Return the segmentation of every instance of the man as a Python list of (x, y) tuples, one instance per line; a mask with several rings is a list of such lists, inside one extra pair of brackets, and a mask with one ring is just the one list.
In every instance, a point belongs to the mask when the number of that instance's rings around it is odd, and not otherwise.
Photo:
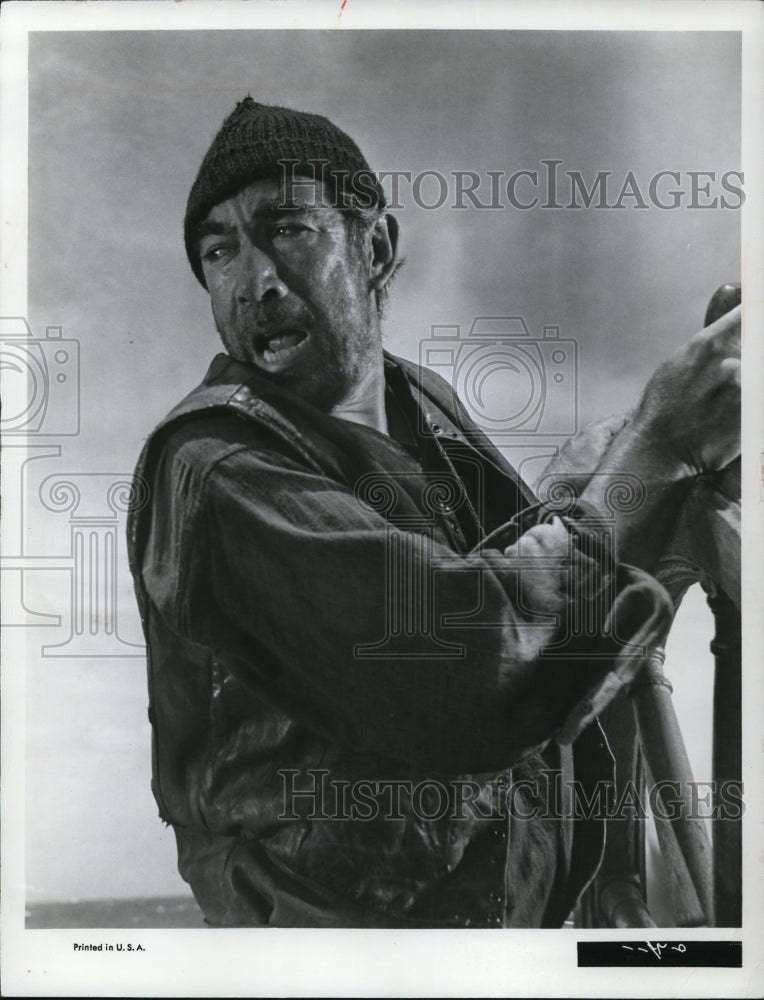
[[(423, 927), (560, 926), (602, 860), (601, 823), (565, 821), (550, 803), (550, 774), (581, 782), (585, 792), (612, 778), (612, 760), (595, 716), (639, 670), (646, 651), (663, 637), (672, 613), (668, 597), (650, 575), (695, 476), (729, 463), (738, 449), (738, 311), (726, 315), (657, 371), (631, 420), (589, 461), (590, 438), (566, 459), (588, 474), (580, 497), (570, 506), (539, 505), (437, 376), (385, 353), (379, 313), (397, 264), (397, 223), (385, 209), (384, 195), (356, 144), (327, 119), (246, 99), (227, 118), (207, 153), (188, 199), (184, 242), (193, 271), (210, 295), (214, 319), (227, 353), (216, 357), (201, 386), (172, 411), (147, 444), (136, 471), (150, 486), (150, 502), (130, 518), (130, 555), (148, 648), (155, 798), (177, 837), (180, 870), (213, 925)], [(607, 492), (621, 470), (640, 483), (641, 502), (612, 510)]]

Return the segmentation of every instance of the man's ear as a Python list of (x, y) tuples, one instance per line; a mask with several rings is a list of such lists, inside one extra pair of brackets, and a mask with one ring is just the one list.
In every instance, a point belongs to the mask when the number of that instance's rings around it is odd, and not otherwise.
[(397, 219), (393, 216), (386, 213), (375, 225), (372, 231), (371, 240), (370, 287), (376, 291), (382, 289), (388, 282), (395, 270), (398, 258), (398, 239), (399, 229)]

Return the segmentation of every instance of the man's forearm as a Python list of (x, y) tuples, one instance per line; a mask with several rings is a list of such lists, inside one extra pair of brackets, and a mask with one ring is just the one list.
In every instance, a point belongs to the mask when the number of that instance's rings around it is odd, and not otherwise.
[[(655, 371), (628, 423), (619, 432), (616, 421), (603, 421), (581, 442), (574, 441), (561, 454), (554, 474), (572, 472), (575, 481), (578, 468), (587, 481), (580, 501), (615, 525), (615, 556), (620, 560), (653, 571), (674, 529), (679, 512), (698, 475), (725, 469), (740, 453), (740, 329), (741, 309), (740, 304), (704, 327)], [(628, 488), (638, 486), (638, 502), (620, 505), (609, 502), (617, 497), (616, 484), (620, 476)], [(593, 459), (597, 451), (602, 456), (595, 467)], [(546, 490), (551, 486), (544, 476)]]
[[(682, 506), (695, 481), (695, 473), (688, 465), (667, 456), (659, 444), (635, 422), (631, 422), (615, 437), (581, 496), (584, 505), (615, 521), (614, 540), (617, 560), (640, 567), (649, 572), (653, 571), (673, 532)], [(612, 492), (624, 473), (639, 485), (640, 498), (625, 511), (611, 501)]]

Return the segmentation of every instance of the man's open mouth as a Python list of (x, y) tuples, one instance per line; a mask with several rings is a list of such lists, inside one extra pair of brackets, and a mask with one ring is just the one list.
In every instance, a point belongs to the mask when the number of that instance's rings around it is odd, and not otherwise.
[(308, 341), (308, 335), (305, 331), (297, 329), (287, 329), (259, 335), (255, 338), (255, 348), (258, 360), (270, 370), (280, 369), (299, 353)]

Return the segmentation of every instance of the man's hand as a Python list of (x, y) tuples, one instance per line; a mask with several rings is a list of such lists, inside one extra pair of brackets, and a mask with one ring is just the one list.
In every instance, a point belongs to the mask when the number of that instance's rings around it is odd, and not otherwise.
[[(612, 439), (581, 499), (616, 522), (614, 540), (618, 558), (651, 571), (674, 531), (683, 503), (699, 474), (726, 468), (740, 453), (740, 306), (736, 306), (704, 328), (662, 365), (652, 377), (630, 422)], [(639, 479), (645, 501), (630, 511), (613, 511), (608, 501), (608, 487), (622, 472)]]
[(633, 417), (632, 413), (625, 412), (612, 415), (588, 424), (576, 435), (568, 440), (557, 455), (552, 458), (532, 486), (537, 493), (551, 482), (558, 479), (563, 481), (570, 476), (580, 482), (582, 477), (590, 476), (598, 467), (617, 436)]
[(740, 323), (741, 307), (737, 306), (698, 333), (659, 368), (648, 383), (631, 425), (650, 447), (660, 451), (664, 457), (693, 474), (715, 471), (728, 465), (740, 452)]

